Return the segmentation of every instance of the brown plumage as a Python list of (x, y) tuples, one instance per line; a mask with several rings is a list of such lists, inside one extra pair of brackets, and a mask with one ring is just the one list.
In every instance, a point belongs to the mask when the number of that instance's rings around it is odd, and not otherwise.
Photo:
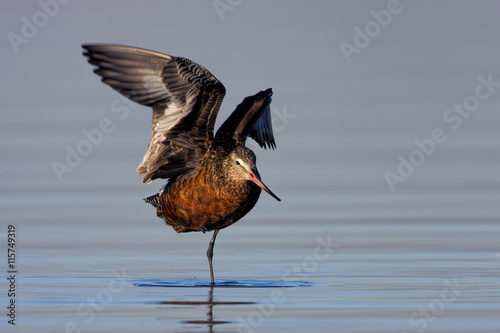
[(102, 81), (132, 100), (153, 109), (152, 134), (148, 150), (137, 170), (146, 184), (157, 178), (168, 179), (162, 191), (144, 200), (157, 208), (157, 215), (178, 232), (203, 231), (214, 231), (207, 253), (210, 269), (212, 285), (214, 281), (212, 262), (214, 242), (219, 230), (237, 222), (255, 206), (262, 189), (280, 201), (262, 182), (256, 167), (256, 155), (245, 146), (246, 137), (252, 137), (263, 148), (275, 148), (269, 105), (271, 101), (272, 91), (268, 89), (246, 98), (222, 125), (214, 136), (215, 120), (225, 92), (224, 86), (205, 68), (185, 58), (175, 57), (147, 50), (127, 46), (103, 44), (82, 45), (89, 62), (97, 67), (94, 72), (102, 77)]

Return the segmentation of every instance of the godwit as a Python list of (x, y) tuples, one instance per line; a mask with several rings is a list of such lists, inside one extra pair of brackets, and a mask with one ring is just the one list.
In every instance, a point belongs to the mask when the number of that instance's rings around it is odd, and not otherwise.
[(167, 184), (156, 194), (143, 200), (156, 207), (158, 217), (162, 218), (179, 233), (195, 231), (214, 231), (207, 252), (212, 286), (214, 282), (212, 261), (214, 244), (219, 230), (237, 222), (254, 207), (263, 189), (278, 201), (281, 201), (262, 181), (256, 166), (255, 153), (244, 145), (248, 136), (252, 138), (262, 147), (275, 149), (275, 144), (269, 107), (273, 90), (269, 89), (245, 98), (214, 135), (215, 120), (226, 90), (221, 82), (205, 68), (185, 58), (172, 56), (128, 46), (101, 44), (84, 44), (83, 49), (89, 63), (98, 67), (93, 71), (102, 77), (102, 81), (133, 101), (153, 108), (152, 133), (149, 148), (137, 170), (146, 184), (157, 178), (168, 179)]

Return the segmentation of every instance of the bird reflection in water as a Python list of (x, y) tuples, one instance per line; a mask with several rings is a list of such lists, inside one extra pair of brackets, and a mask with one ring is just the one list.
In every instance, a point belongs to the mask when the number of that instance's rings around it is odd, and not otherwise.
[(163, 305), (192, 306), (201, 306), (206, 305), (207, 307), (206, 318), (200, 319), (195, 319), (180, 321), (184, 324), (201, 325), (207, 325), (209, 333), (214, 333), (213, 329), (214, 325), (223, 324), (227, 324), (234, 323), (233, 321), (215, 320), (213, 314), (213, 310), (216, 305), (244, 305), (255, 304), (255, 302), (213, 301), (213, 295), (214, 287), (212, 284), (209, 289), (207, 301), (169, 301), (159, 302)]

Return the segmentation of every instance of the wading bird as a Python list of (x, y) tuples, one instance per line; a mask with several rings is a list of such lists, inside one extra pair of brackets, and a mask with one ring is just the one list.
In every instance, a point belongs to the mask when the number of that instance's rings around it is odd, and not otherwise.
[(214, 282), (212, 261), (214, 244), (219, 230), (236, 222), (249, 212), (257, 202), (262, 189), (276, 199), (280, 200), (262, 181), (256, 166), (256, 155), (244, 145), (248, 136), (253, 139), (262, 147), (275, 149), (275, 145), (270, 112), (272, 90), (268, 89), (246, 98), (236, 108), (214, 135), (215, 120), (226, 90), (220, 81), (204, 67), (186, 59), (128, 46), (104, 44), (83, 44), (83, 49), (89, 63), (96, 66), (95, 72), (103, 82), (133, 101), (153, 109), (152, 132), (148, 150), (137, 170), (144, 183), (149, 183), (158, 178), (168, 179), (166, 185), (156, 194), (143, 200), (156, 207), (158, 217), (163, 218), (177, 233), (197, 231), (214, 231), (207, 252), (212, 286)]

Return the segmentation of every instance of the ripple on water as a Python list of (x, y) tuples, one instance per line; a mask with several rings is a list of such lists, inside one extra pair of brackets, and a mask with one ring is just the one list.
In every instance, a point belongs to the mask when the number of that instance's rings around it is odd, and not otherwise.
[[(246, 280), (219, 280), (215, 282), (214, 287), (223, 288), (296, 288), (313, 286), (313, 283), (305, 281), (266, 280), (244, 279)], [(210, 280), (200, 279), (144, 279), (140, 280), (134, 280), (129, 282), (136, 287), (161, 287), (174, 288), (178, 287), (187, 288), (212, 287)]]

